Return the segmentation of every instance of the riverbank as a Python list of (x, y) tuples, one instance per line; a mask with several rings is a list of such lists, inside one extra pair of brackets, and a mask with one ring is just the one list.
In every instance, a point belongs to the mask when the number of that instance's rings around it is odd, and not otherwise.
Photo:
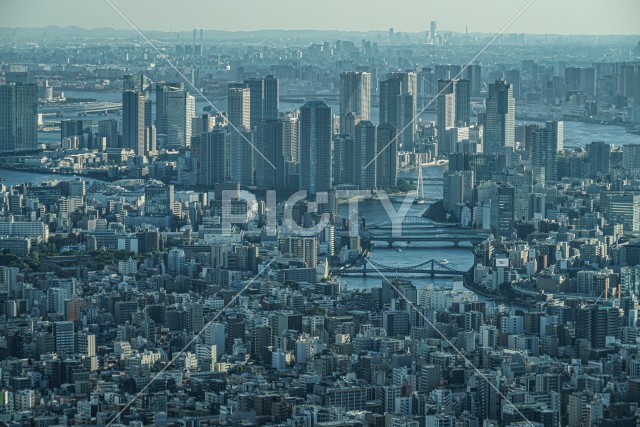
[(48, 170), (40, 170), (33, 168), (20, 168), (9, 165), (0, 165), (0, 176), (3, 180), (2, 183), (8, 186), (22, 184), (26, 182), (30, 183), (56, 179), (66, 181), (81, 179), (87, 181), (100, 183), (117, 181), (98, 174), (85, 175), (73, 174), (65, 174)]

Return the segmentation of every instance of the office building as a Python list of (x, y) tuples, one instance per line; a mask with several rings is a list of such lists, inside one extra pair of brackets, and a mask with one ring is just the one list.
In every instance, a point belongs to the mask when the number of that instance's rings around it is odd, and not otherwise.
[(333, 139), (333, 143), (334, 147), (333, 152), (333, 183), (336, 187), (338, 185), (349, 184), (354, 185), (356, 180), (355, 177), (355, 145), (353, 135), (343, 134), (341, 135), (336, 135)]
[(604, 348), (606, 345), (606, 341), (607, 337), (617, 338), (619, 331), (619, 323), (620, 313), (618, 307), (608, 307), (597, 305), (591, 306), (591, 344), (592, 348)]
[(361, 189), (376, 189), (376, 175), (377, 169), (375, 155), (376, 157), (376, 127), (369, 121), (361, 121), (355, 128), (355, 144), (354, 148), (356, 185)]
[(484, 153), (489, 154), (501, 154), (505, 153), (507, 149), (513, 150), (515, 142), (515, 101), (512, 94), (512, 86), (503, 80), (498, 80), (494, 83), (489, 85), (489, 92), (486, 101), (486, 109), (484, 135)]
[(216, 353), (218, 358), (222, 357), (226, 353), (225, 330), (225, 324), (221, 323), (214, 323), (216, 322), (206, 325), (206, 329), (204, 335), (205, 344), (210, 346), (215, 345), (216, 347)]
[(74, 323), (70, 321), (60, 321), (58, 322), (54, 322), (53, 326), (54, 344), (56, 353), (72, 355), (75, 350), (75, 344)]
[(433, 98), (437, 93), (437, 82), (435, 73), (433, 68), (427, 67), (423, 67), (417, 74), (417, 99), (418, 109), (424, 108), (428, 103), (432, 102)]
[(633, 171), (640, 169), (640, 144), (628, 144), (623, 146), (623, 167), (628, 170)]
[(622, 224), (624, 232), (633, 233), (640, 232), (640, 192), (608, 191), (601, 192), (601, 207), (605, 220), (610, 224)]
[(547, 121), (544, 127), (540, 127), (532, 131), (531, 161), (537, 183), (553, 184), (563, 177), (557, 177), (558, 166), (557, 168), (557, 155), (563, 148), (563, 122), (553, 121)]
[(593, 178), (603, 177), (610, 173), (611, 163), (611, 145), (602, 141), (595, 141), (586, 145), (587, 157), (589, 161), (589, 176)]
[(98, 122), (98, 138), (100, 139), (105, 138), (106, 146), (108, 148), (117, 148), (119, 144), (118, 131), (118, 121), (114, 119), (108, 119), (106, 120), (102, 120)]
[(92, 120), (63, 120), (60, 122), (61, 136), (61, 141), (68, 137), (76, 137), (76, 136), (82, 140), (84, 137), (83, 143), (89, 142), (87, 138), (92, 137)]
[(136, 156), (143, 156), (145, 151), (144, 106), (145, 98), (143, 94), (135, 91), (128, 90), (123, 93), (122, 133), (122, 144), (124, 148), (133, 150)]
[(10, 83), (8, 84), (0, 85), (0, 151), (32, 150), (37, 148), (38, 112), (37, 86), (33, 84), (21, 83)]
[(168, 263), (167, 265), (168, 269), (168, 274), (175, 276), (182, 275), (185, 273), (186, 265), (186, 256), (184, 250), (179, 248), (174, 248), (168, 251), (167, 258)]
[(417, 108), (417, 77), (416, 73), (410, 72), (395, 72), (387, 75), (387, 79), (380, 83), (380, 99), (379, 124), (390, 123), (398, 130), (399, 147), (406, 151), (412, 149), (417, 129), (417, 122), (414, 120)]
[(276, 120), (279, 116), (279, 81), (274, 77), (270, 75), (263, 78), (257, 79), (248, 79), (243, 82), (249, 89), (250, 94), (249, 121), (250, 129), (254, 129), (261, 120)]
[(213, 186), (217, 183), (221, 183), (227, 180), (225, 160), (226, 158), (226, 149), (228, 134), (225, 129), (217, 128), (210, 132), (201, 134), (198, 140), (199, 148), (199, 164), (200, 168), (199, 183), (206, 186)]
[(509, 184), (503, 183), (493, 183), (490, 188), (489, 196), (491, 204), (490, 218), (492, 231), (498, 236), (510, 237), (514, 230), (514, 200), (515, 194), (514, 187)]
[(385, 123), (377, 126), (376, 149), (377, 157), (375, 162), (376, 166), (376, 184), (378, 188), (388, 188), (396, 186), (397, 182), (398, 168), (398, 142), (396, 137), (397, 133), (397, 129), (390, 123)]
[(189, 146), (191, 142), (192, 130), (192, 118), (195, 117), (195, 98), (185, 91), (182, 84), (172, 83), (158, 83), (156, 86), (156, 124), (157, 134), (163, 137), (167, 146), (176, 148)]
[(529, 207), (529, 202), (533, 188), (533, 179), (531, 171), (525, 171), (519, 172), (513, 169), (509, 168), (494, 175), (494, 181), (504, 183), (511, 185), (514, 189), (514, 220), (519, 221), (526, 221), (530, 218)]
[(383, 318), (382, 327), (386, 330), (387, 336), (404, 338), (402, 337), (408, 336), (410, 329), (410, 324), (409, 313), (405, 311), (387, 311), (383, 313)]
[(255, 170), (255, 161), (260, 155), (255, 148), (254, 135), (249, 130), (242, 127), (228, 128), (228, 141), (225, 156), (226, 173), (232, 182), (236, 182), (242, 185), (249, 186), (254, 184)]
[(332, 151), (331, 110), (324, 101), (308, 101), (300, 109), (300, 150), (301, 154), (300, 171), (300, 189), (306, 190), (313, 194), (328, 191), (332, 188)]
[(477, 98), (481, 96), (482, 82), (482, 67), (479, 63), (475, 62), (468, 65), (465, 71), (465, 79), (470, 81), (470, 88), (471, 96)]
[(259, 121), (255, 128), (256, 131), (255, 136), (256, 152), (255, 156), (256, 170), (256, 184), (259, 189), (271, 190), (276, 189), (283, 189), (285, 186), (285, 165), (283, 153), (283, 137), (284, 123), (278, 119), (268, 119)]
[(245, 83), (233, 83), (228, 85), (228, 119), (231, 126), (241, 131), (251, 129), (251, 90)]
[(172, 215), (174, 200), (174, 189), (173, 185), (151, 185), (146, 187), (145, 188), (145, 193), (144, 212), (145, 216), (155, 216), (160, 217)]
[(449, 80), (438, 80), (438, 104), (437, 131), (439, 146), (439, 151), (444, 154), (448, 154), (455, 151), (453, 148), (453, 141), (449, 141), (445, 132), (448, 128), (455, 127), (464, 127), (468, 125), (470, 120), (471, 104), (471, 97), (470, 84), (469, 80)]
[(472, 171), (445, 171), (443, 175), (443, 199), (444, 207), (447, 212), (454, 212), (454, 215), (459, 214), (458, 209), (461, 204), (471, 203), (473, 200), (473, 175)]
[(522, 98), (521, 93), (521, 81), (520, 70), (516, 69), (511, 69), (513, 70), (508, 70), (504, 72), (504, 81), (512, 86), (512, 91), (514, 99), (518, 100)]
[(596, 70), (591, 67), (565, 67), (565, 82), (567, 87), (567, 91), (576, 93), (580, 92), (585, 95), (590, 96), (594, 96), (596, 91), (596, 85), (597, 81), (596, 76)]
[(366, 121), (370, 120), (371, 96), (371, 74), (366, 72), (352, 72), (341, 72), (340, 79), (340, 132), (343, 134), (347, 133), (347, 125), (345, 121), (348, 114), (352, 114), (355, 118), (356, 124), (360, 121)]
[(299, 158), (299, 118), (297, 113), (293, 112), (292, 113), (288, 113), (281, 118), (283, 122), (283, 155), (285, 159), (285, 162), (294, 163), (298, 163), (300, 159)]

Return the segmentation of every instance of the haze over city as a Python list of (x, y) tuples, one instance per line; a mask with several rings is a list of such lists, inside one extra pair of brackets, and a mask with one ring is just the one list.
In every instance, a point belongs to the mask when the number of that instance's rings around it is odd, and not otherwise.
[(0, 0), (0, 427), (636, 427), (640, 426), (640, 1), (632, 0), (337, 1)]
[[(514, 15), (530, 1), (526, 0), (507, 1), (499, 0), (444, 2), (413, 0), (401, 0), (392, 4), (360, 0), (351, 1), (331, 0), (313, 2), (286, 0), (263, 1), (259, 0), (243, 1), (241, 9), (237, 9), (237, 3), (202, 0), (195, 0), (178, 5), (172, 0), (137, 0), (133, 2), (118, 0), (111, 0), (138, 27), (145, 30), (182, 31), (198, 28), (232, 31), (248, 31), (269, 29), (300, 30), (312, 29), (361, 31), (384, 30), (393, 26), (397, 31), (418, 32), (428, 31), (428, 21), (437, 20), (442, 31), (465, 32), (466, 28), (471, 32), (496, 33)], [(523, 15), (509, 28), (508, 32), (543, 34), (638, 34), (640, 30), (637, 18), (640, 14), (640, 3), (634, 0), (591, 0), (586, 2), (579, 0), (535, 0)], [(15, 27), (78, 26), (84, 28), (130, 28), (105, 0), (3, 0), (0, 10), (0, 27)]]

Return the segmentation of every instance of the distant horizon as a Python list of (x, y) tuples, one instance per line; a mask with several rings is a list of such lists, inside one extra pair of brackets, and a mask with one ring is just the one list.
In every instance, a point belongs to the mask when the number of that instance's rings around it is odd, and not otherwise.
[[(340, 33), (365, 33), (363, 34), (376, 33), (387, 34), (390, 28), (384, 29), (357, 30), (349, 29), (295, 28), (265, 28), (236, 30), (194, 27), (190, 29), (169, 30), (165, 29), (149, 28), (138, 28), (143, 32), (153, 32), (171, 34), (192, 34), (194, 29), (198, 31), (198, 36), (201, 29), (205, 32), (215, 32), (235, 34), (248, 33), (273, 32), (318, 32), (329, 33), (333, 32)], [(77, 25), (70, 25), (62, 26), (53, 24), (45, 26), (30, 26), (0, 27), (0, 31), (9, 31), (24, 30), (29, 31), (44, 30), (54, 28), (60, 30), (73, 30), (75, 29), (83, 31), (110, 30), (120, 32), (135, 32), (134, 28), (128, 27), (98, 26), (99, 27), (85, 27)], [(636, 33), (567, 33), (553, 32), (549, 33), (505, 31), (503, 35), (510, 35), (519, 34), (538, 36), (593, 37), (640, 37), (640, 31)], [(442, 34), (475, 35), (494, 36), (496, 32), (476, 31), (468, 31), (470, 32), (443, 29), (439, 29), (438, 33)], [(416, 35), (428, 33), (428, 31), (401, 31), (394, 28), (395, 34), (411, 34)]]
[(0, 7), (0, 28), (44, 28), (52, 24), (62, 27), (130, 29), (127, 20), (144, 31), (187, 32), (195, 28), (233, 32), (270, 31), (310, 31), (383, 32), (391, 28), (403, 33), (422, 33), (429, 30), (431, 21), (437, 21), (437, 32), (464, 33), (467, 26), (472, 34), (496, 34), (509, 23), (505, 33), (551, 35), (637, 35), (640, 31), (637, 19), (640, 14), (640, 2), (636, 0), (590, 0), (588, 5), (581, 0), (485, 0), (480, 4), (474, 0), (460, 0), (454, 9), (446, 2), (422, 2), (418, 0), (399, 0), (390, 5), (373, 4), (365, 0), (309, 2), (303, 4), (289, 0), (244, 0), (237, 2), (211, 2), (207, 0), (192, 0), (186, 5), (170, 0), (137, 0), (133, 3), (122, 0), (2, 0)]

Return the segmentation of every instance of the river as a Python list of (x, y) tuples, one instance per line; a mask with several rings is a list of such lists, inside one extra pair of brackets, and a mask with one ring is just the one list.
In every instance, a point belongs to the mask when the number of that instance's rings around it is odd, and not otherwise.
[[(412, 243), (396, 242), (393, 248), (388, 248), (386, 243), (380, 243), (375, 246), (371, 254), (371, 260), (387, 266), (409, 266), (418, 264), (431, 259), (439, 261), (446, 259), (449, 267), (462, 271), (468, 270), (473, 264), (473, 256), (471, 244), (461, 244), (459, 248), (455, 248), (451, 245), (445, 247), (441, 244), (423, 243)], [(440, 178), (447, 165), (428, 165), (423, 167), (424, 186), (428, 204), (422, 205), (412, 205), (409, 211), (408, 216), (421, 216), (427, 208), (429, 201), (434, 201), (442, 198), (442, 184), (426, 181), (429, 178)], [(365, 219), (368, 224), (386, 220), (389, 218), (381, 202), (377, 200), (366, 199), (359, 202), (359, 215)], [(361, 289), (381, 286), (383, 279), (372, 268), (370, 273), (367, 277), (347, 276), (342, 277), (341, 280), (346, 283), (349, 289)], [(440, 285), (451, 284), (451, 278), (437, 279), (433, 280), (422, 277), (409, 277), (402, 275), (413, 281), (416, 285), (421, 287), (429, 283)], [(408, 178), (417, 179), (419, 169), (413, 168), (399, 171), (399, 178)], [(349, 205), (341, 204), (339, 208), (341, 216), (348, 217)], [(401, 204), (400, 202), (394, 202), (394, 206), (397, 211)], [(388, 275), (387, 279), (392, 279), (396, 276)]]
[(70, 181), (78, 179), (81, 179), (85, 181), (89, 184), (96, 182), (104, 182), (96, 179), (78, 175), (65, 175), (28, 172), (0, 169), (0, 178), (4, 178), (1, 184), (8, 186), (13, 186), (28, 183), (33, 183), (37, 184), (44, 183), (51, 180), (66, 181)]
[[(398, 242), (394, 248), (386, 248), (384, 244), (377, 247), (372, 252), (371, 259), (381, 264), (389, 266), (406, 266), (418, 264), (431, 259), (440, 260), (447, 259), (450, 267), (460, 271), (467, 271), (473, 265), (473, 255), (470, 246), (457, 248), (432, 245), (425, 243), (416, 243), (409, 245)], [(619, 146), (626, 144), (640, 144), (640, 136), (627, 133), (625, 127), (592, 123), (564, 121), (564, 141), (585, 145), (593, 141), (603, 141)], [(370, 223), (387, 219), (387, 215), (379, 200), (362, 200), (359, 204), (359, 213)], [(97, 92), (65, 91), (66, 96), (74, 98), (95, 98), (100, 101), (119, 102), (122, 94), (114, 92)], [(380, 286), (383, 279), (374, 273), (367, 277), (346, 277), (342, 279), (352, 289)], [(34, 180), (33, 174), (0, 170), (0, 174), (8, 185)], [(442, 184), (425, 181), (424, 186), (428, 200), (437, 200), (442, 198)], [(424, 166), (423, 173), (425, 178), (441, 177), (446, 166)], [(59, 132), (39, 132), (40, 142), (48, 143), (59, 141)], [(399, 171), (399, 178), (417, 178), (418, 173), (417, 168)], [(421, 215), (428, 205), (412, 205), (409, 215)], [(201, 114), (208, 103), (196, 96), (196, 114)], [(300, 104), (290, 103), (280, 103), (280, 111), (289, 111), (299, 108)], [(214, 101), (215, 106), (221, 111), (225, 111), (227, 107), (226, 99)], [(416, 285), (421, 286), (433, 280), (418, 277), (412, 279)], [(422, 121), (436, 121), (435, 114), (426, 113), (421, 116)], [(55, 175), (38, 175), (39, 179), (53, 178), (60, 179), (73, 179), (73, 177), (62, 177)], [(371, 120), (376, 124), (378, 117), (378, 109), (374, 107), (371, 111)], [(341, 204), (340, 214), (347, 217), (348, 204)], [(338, 104), (328, 103), (334, 112), (338, 114)], [(448, 283), (452, 279), (436, 279), (435, 283)], [(52, 117), (47, 117), (46, 121), (56, 122), (60, 120)], [(97, 122), (105, 117), (88, 116)], [(517, 120), (517, 124), (534, 123)], [(118, 119), (118, 115), (113, 114), (109, 116)], [(395, 204), (396, 209), (400, 206), (400, 202)]]

